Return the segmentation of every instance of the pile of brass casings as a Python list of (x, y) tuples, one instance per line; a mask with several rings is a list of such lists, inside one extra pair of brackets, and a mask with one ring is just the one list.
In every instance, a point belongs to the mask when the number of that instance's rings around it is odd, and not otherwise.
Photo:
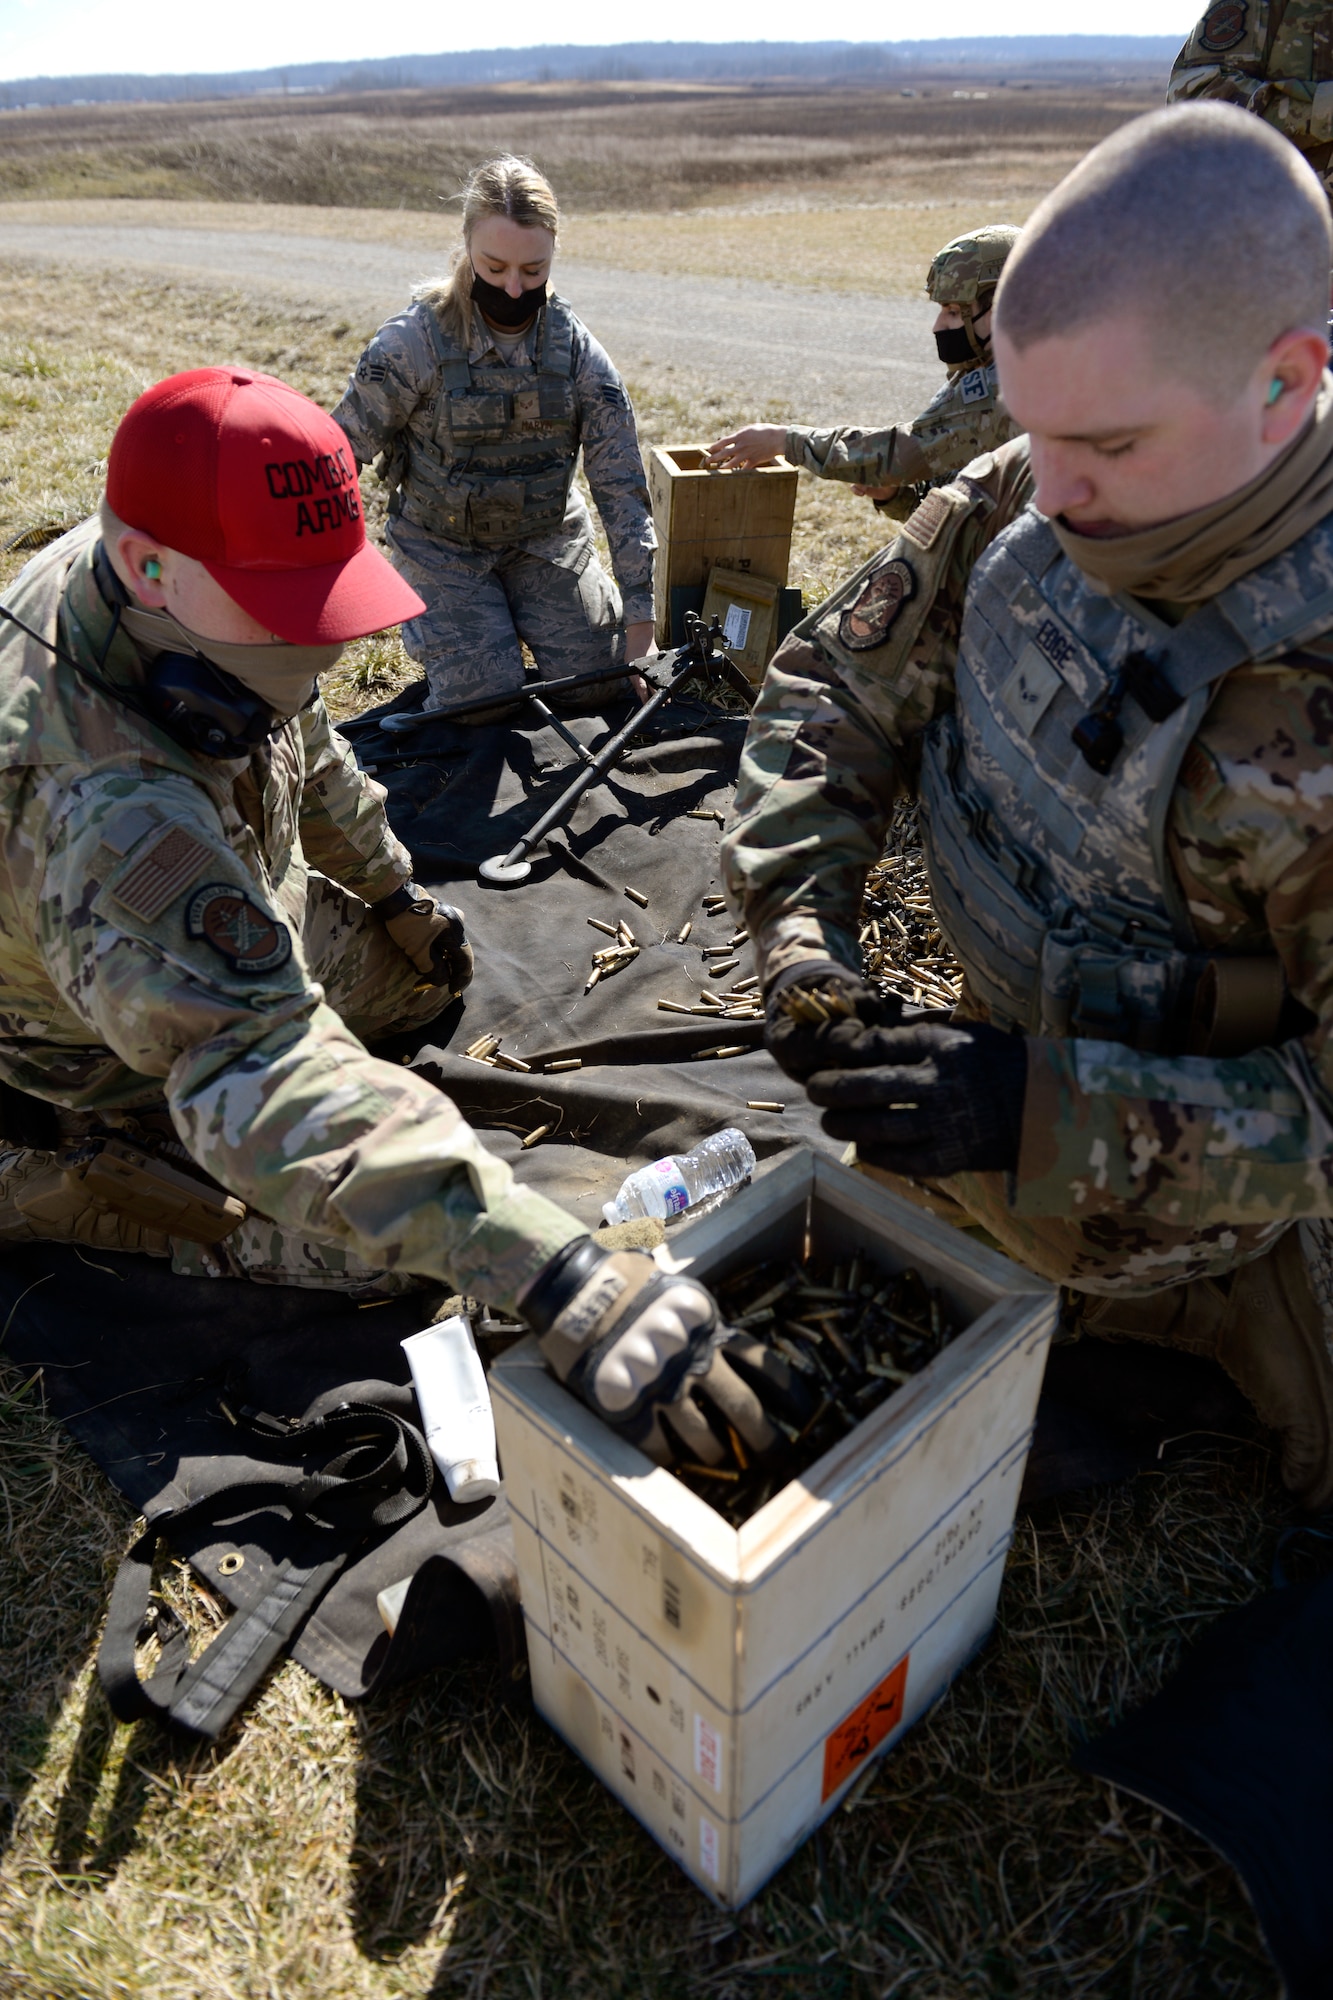
[(729, 1431), (729, 1457), (719, 1468), (677, 1464), (675, 1474), (734, 1526), (739, 1526), (934, 1359), (956, 1334), (938, 1295), (913, 1268), (891, 1274), (858, 1253), (846, 1264), (816, 1258), (803, 1263), (767, 1262), (720, 1282), (715, 1288), (724, 1322), (749, 1338), (772, 1346), (808, 1389), (814, 1410), (799, 1429), (777, 1417), (782, 1447), (760, 1464), (752, 1463), (741, 1439)]
[(860, 940), (866, 980), (879, 991), (926, 1008), (952, 1010), (959, 997), (962, 972), (936, 924), (920, 842), (915, 803), (903, 801), (896, 808), (882, 858), (868, 874), (863, 900)]

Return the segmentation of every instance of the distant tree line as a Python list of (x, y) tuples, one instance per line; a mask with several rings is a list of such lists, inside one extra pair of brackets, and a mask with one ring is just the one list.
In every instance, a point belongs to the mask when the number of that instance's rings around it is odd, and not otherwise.
[(493, 84), (507, 82), (682, 80), (754, 81), (787, 78), (803, 81), (883, 80), (931, 66), (1005, 68), (1057, 65), (1162, 65), (1175, 57), (1179, 37), (1114, 35), (1050, 35), (872, 43), (835, 42), (651, 43), (598, 46), (561, 45), (411, 56), (346, 63), (320, 62), (233, 73), (147, 76), (134, 74), (22, 79), (0, 83), (0, 108), (112, 102), (179, 101), (292, 93), (321, 94)]

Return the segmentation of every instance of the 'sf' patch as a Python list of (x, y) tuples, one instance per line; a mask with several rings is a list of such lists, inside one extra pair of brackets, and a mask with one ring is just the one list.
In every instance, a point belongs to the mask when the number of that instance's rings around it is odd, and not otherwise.
[(868, 650), (883, 644), (901, 608), (916, 592), (916, 577), (907, 560), (894, 557), (868, 578), (856, 600), (841, 616), (838, 630), (841, 643), (852, 651)]

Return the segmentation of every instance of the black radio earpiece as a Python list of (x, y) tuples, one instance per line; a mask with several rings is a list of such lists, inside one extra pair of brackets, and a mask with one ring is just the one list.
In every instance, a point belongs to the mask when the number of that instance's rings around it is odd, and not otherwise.
[[(238, 680), (197, 654), (166, 652), (143, 663), (144, 712), (187, 750), (218, 759), (246, 758), (277, 729), (277, 721), (267, 703)], [(93, 555), (94, 575), (104, 600), (115, 613), (111, 637), (130, 598), (111, 564), (103, 543), (99, 541)], [(139, 708), (124, 692), (117, 690), (118, 697)]]
[[(111, 700), (156, 723), (189, 751), (216, 758), (248, 759), (258, 745), (276, 733), (281, 723), (262, 699), (234, 678), (196, 654), (165, 653), (144, 665), (144, 698), (114, 683), (19, 618), (12, 610), (0, 603), (0, 615)], [(98, 664), (103, 668), (120, 625), (120, 613), (130, 601), (99, 542), (94, 551), (94, 575), (113, 618)]]
[(168, 653), (159, 654), (143, 666), (144, 686), (152, 716), (185, 748), (208, 757), (223, 759), (248, 758), (279, 726), (271, 708), (260, 696), (198, 654)]

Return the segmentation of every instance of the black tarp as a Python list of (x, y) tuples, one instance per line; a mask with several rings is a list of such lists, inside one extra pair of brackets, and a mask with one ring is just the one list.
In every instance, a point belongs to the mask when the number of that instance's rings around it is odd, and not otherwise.
[[(362, 762), (388, 788), (390, 819), (414, 855), (420, 878), (463, 910), (477, 956), (477, 973), (463, 1000), (429, 1035), (419, 1063), (528, 1181), (594, 1225), (628, 1168), (686, 1148), (727, 1124), (744, 1130), (761, 1160), (799, 1141), (836, 1153), (802, 1094), (763, 1052), (759, 1023), (721, 1024), (658, 1010), (658, 999), (698, 1005), (700, 990), (719, 991), (754, 970), (749, 944), (739, 947), (736, 971), (710, 980), (701, 948), (726, 943), (736, 930), (730, 917), (707, 917), (701, 899), (720, 890), (719, 822), (689, 812), (726, 813), (746, 722), (686, 699), (659, 712), (652, 741), (631, 747), (626, 764), (595, 784), (580, 800), (567, 830), (553, 835), (524, 884), (506, 890), (478, 882), (479, 862), (509, 849), (579, 769), (574, 754), (549, 727), (425, 725), (419, 735), (390, 735), (377, 727), (382, 714), (408, 713), (420, 694), (414, 689), (389, 708), (347, 726)], [(587, 921), (628, 922), (642, 948), (639, 959), (585, 993), (592, 953), (610, 943)], [(500, 1034), (504, 1052), (534, 1063), (579, 1056), (583, 1069), (547, 1077), (484, 1067), (461, 1053), (482, 1033)], [(626, 717), (622, 707), (607, 715), (567, 719), (566, 726), (593, 752)], [(698, 1058), (701, 1050), (747, 1044), (754, 1052), (717, 1061)], [(523, 1153), (521, 1136), (550, 1122), (552, 1138)], [(749, 1111), (748, 1100), (780, 1101), (782, 1113)], [(648, 897), (646, 909), (625, 896), (627, 886)], [(687, 921), (693, 926), (687, 944), (675, 942)]]
[[(247, 1403), (282, 1416), (312, 1415), (342, 1400), (370, 1401), (417, 1422), (401, 1340), (429, 1322), (437, 1295), (423, 1294), (369, 1306), (310, 1290), (176, 1277), (158, 1260), (42, 1244), (9, 1251), (0, 1261), (0, 1305), (8, 1322), (4, 1354), (17, 1368), (42, 1370), (47, 1404), (134, 1507), (151, 1516), (261, 1477), (294, 1483), (301, 1470), (288, 1459), (267, 1460), (260, 1444), (231, 1426), (221, 1406)], [(291, 1649), (297, 1659), (338, 1692), (353, 1698), (457, 1658), (496, 1650), (505, 1663), (521, 1660), (523, 1644), (506, 1502), (454, 1507), (441, 1479), (425, 1512), (365, 1548), (337, 1578)], [(171, 1541), (226, 1601), (245, 1608), (263, 1594), (300, 1535), (280, 1513), (268, 1509), (220, 1534)], [(376, 1593), (424, 1566), (391, 1648), (376, 1607)], [(239, 1552), (245, 1561), (233, 1575), (218, 1566)]]

